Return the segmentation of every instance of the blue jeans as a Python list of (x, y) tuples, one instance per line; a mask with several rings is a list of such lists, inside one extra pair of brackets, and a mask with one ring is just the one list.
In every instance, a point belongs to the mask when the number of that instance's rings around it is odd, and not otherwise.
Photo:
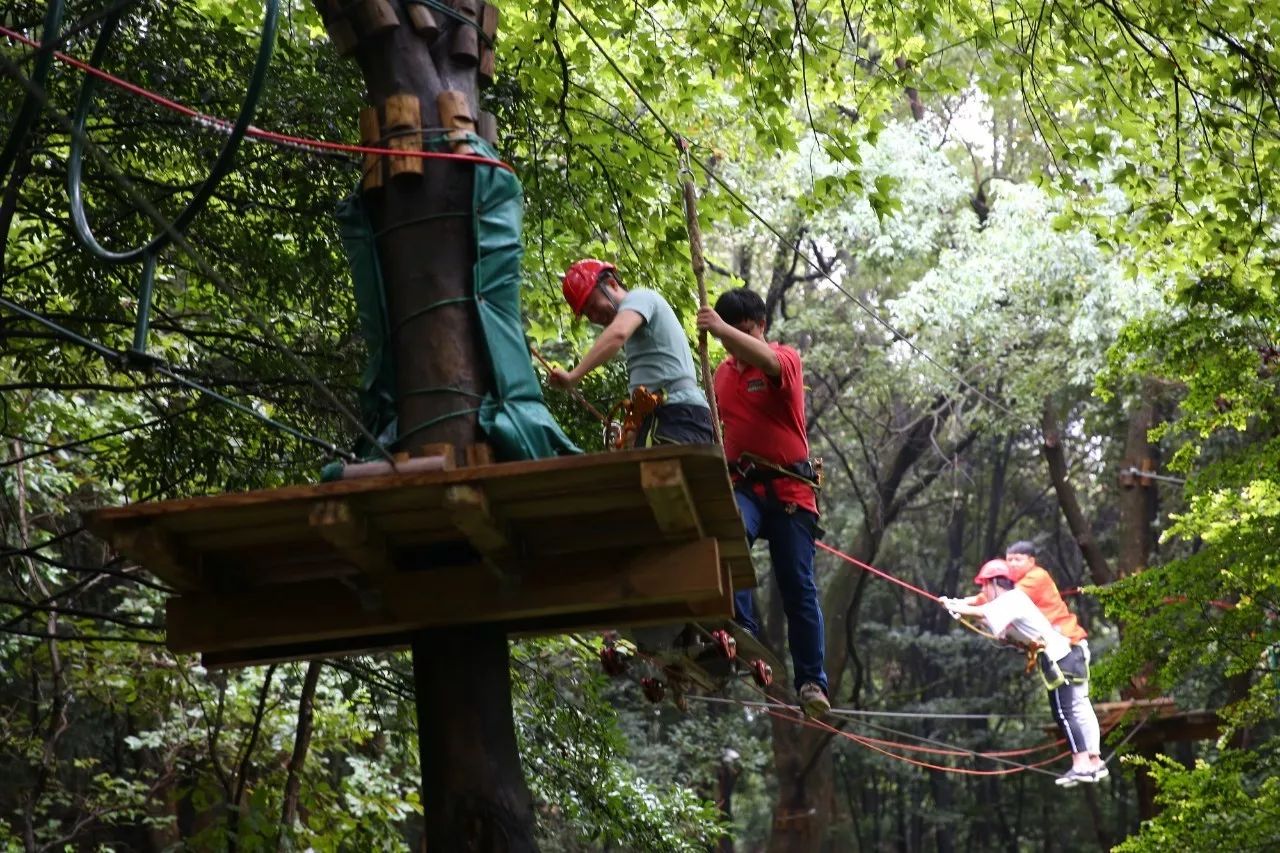
[[(784, 507), (740, 488), (733, 491), (750, 544), (760, 537), (768, 540), (774, 575), (780, 591), (788, 625), (788, 638), (795, 676), (795, 688), (809, 682), (818, 683), (826, 693), (828, 686), (824, 665), (824, 626), (813, 569), (815, 551), (816, 515), (800, 508), (789, 514)], [(735, 592), (735, 620), (754, 635), (760, 634), (750, 590)]]

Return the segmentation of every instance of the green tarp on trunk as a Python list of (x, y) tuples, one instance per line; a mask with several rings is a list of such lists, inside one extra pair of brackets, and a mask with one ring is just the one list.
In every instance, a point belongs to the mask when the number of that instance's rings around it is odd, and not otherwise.
[[(503, 168), (479, 164), (475, 165), (473, 233), (477, 244), (473, 294), (483, 336), (482, 347), (491, 365), (494, 387), (480, 405), (479, 424), (500, 460), (530, 459), (581, 452), (560, 428), (545, 405), (524, 333), (520, 298), (523, 206), (523, 188), (515, 175)], [(390, 448), (396, 440), (395, 373), (382, 277), (373, 230), (358, 192), (343, 202), (337, 211), (341, 236), (354, 281), (361, 329), (368, 345), (369, 359), (361, 378), (360, 399), (363, 421), (384, 447)], [(497, 152), (484, 140), (473, 137), (470, 142), (480, 155), (497, 159)], [(364, 439), (357, 445), (357, 453), (367, 458), (382, 455)]]

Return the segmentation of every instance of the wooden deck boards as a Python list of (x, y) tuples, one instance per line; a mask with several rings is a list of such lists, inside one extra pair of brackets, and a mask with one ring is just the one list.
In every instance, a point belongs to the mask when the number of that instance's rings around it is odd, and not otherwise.
[(408, 631), (469, 622), (501, 622), (514, 632), (551, 632), (660, 622), (683, 618), (731, 615), (732, 589), (755, 585), (749, 554), (719, 449), (676, 446), (374, 477), (101, 509), (87, 519), (91, 530), (180, 591), (169, 607), (170, 644), (178, 651), (202, 651), (228, 663), (276, 659), (402, 643)]

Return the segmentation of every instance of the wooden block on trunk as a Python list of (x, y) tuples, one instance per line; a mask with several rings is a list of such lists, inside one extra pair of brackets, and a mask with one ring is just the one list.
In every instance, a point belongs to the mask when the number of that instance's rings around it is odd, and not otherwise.
[(484, 441), (465, 447), (466, 467), (475, 467), (483, 465), (490, 465), (495, 463), (495, 459), (492, 446)]
[(406, 6), (410, 21), (416, 33), (429, 43), (434, 41), (439, 35), (439, 25), (432, 11), (424, 5), (417, 3), (410, 3)]
[(475, 67), (479, 61), (480, 51), (479, 33), (477, 28), (480, 24), (479, 0), (453, 0), (452, 5), (455, 11), (469, 23), (461, 22), (454, 28), (450, 48), (450, 54), (455, 63), (463, 67)]
[(386, 32), (399, 26), (399, 20), (394, 8), (387, 0), (360, 0), (352, 11), (352, 18), (355, 24), (364, 36), (377, 35)]
[(437, 105), (442, 126), (449, 129), (448, 137), (451, 141), (454, 153), (473, 154), (475, 150), (466, 142), (467, 134), (475, 132), (476, 126), (469, 102), (463, 92), (456, 90), (446, 90), (437, 95)]
[[(359, 122), (362, 144), (367, 147), (382, 147), (380, 123), (377, 108), (371, 106), (360, 109)], [(384, 159), (382, 155), (366, 153), (363, 159), (363, 173), (362, 186), (366, 191), (381, 188), (383, 184), (383, 176), (382, 172)]]
[(495, 69), (495, 52), (493, 44), (498, 27), (499, 17), (499, 10), (494, 4), (485, 2), (483, 6), (481, 16), (481, 28), (485, 37), (484, 43), (480, 47), (480, 55), (478, 69), (478, 77), (480, 85), (487, 86), (492, 85)]
[(340, 56), (348, 56), (353, 53), (358, 45), (359, 40), (350, 22), (342, 8), (342, 0), (326, 0), (321, 10), (325, 27), (334, 46)]
[(445, 442), (435, 442), (421, 444), (416, 451), (419, 456), (438, 456), (444, 459), (444, 470), (455, 470), (457, 466), (457, 453), (453, 444)]
[[(417, 96), (411, 93), (401, 93), (388, 96), (384, 105), (385, 117), (382, 129), (390, 148), (405, 151), (421, 151), (422, 146), (421, 125), (421, 104)], [(389, 156), (388, 161), (388, 174), (393, 178), (403, 175), (421, 176), (424, 171), (424, 160), (418, 157)]]

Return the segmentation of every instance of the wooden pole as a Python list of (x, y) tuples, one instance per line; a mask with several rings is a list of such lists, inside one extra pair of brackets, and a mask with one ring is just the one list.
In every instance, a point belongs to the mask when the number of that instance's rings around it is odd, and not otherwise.
[[(481, 335), (472, 293), (475, 238), (472, 232), (474, 164), (429, 159), (422, 162), (422, 176), (407, 168), (364, 196), (378, 240), (396, 371), (398, 425), (404, 449), (420, 456), (423, 445), (445, 443), (464, 449), (479, 442), (475, 397), (489, 391), (493, 381), (480, 347)], [(502, 625), (426, 630), (411, 637), (427, 844), (431, 851), (474, 850), (535, 851), (533, 802), (524, 779), (513, 722), (508, 639)], [(443, 93), (456, 113), (470, 118), (478, 114), (477, 67), (473, 57), (457, 58), (453, 35), (463, 25), (453, 19), (439, 20), (439, 39), (395, 2), (395, 24), (374, 34), (364, 33), (351, 54), (360, 66), (370, 105), (397, 127), (380, 129), (405, 131), (417, 104), (422, 127), (440, 127), (439, 100)], [(406, 146), (419, 143), (417, 134), (400, 134)]]
[[(702, 238), (697, 211), (697, 197), (691, 171), (686, 169), (683, 187), (687, 229), (689, 238), (692, 265), (698, 287), (700, 308), (706, 308), (709, 304), (707, 288), (705, 282), (705, 263), (703, 253)], [(703, 384), (709, 406), (715, 444), (723, 444), (720, 421), (709, 359), (707, 331), (699, 331), (698, 346)], [(678, 143), (683, 153), (687, 143), (680, 139)]]

